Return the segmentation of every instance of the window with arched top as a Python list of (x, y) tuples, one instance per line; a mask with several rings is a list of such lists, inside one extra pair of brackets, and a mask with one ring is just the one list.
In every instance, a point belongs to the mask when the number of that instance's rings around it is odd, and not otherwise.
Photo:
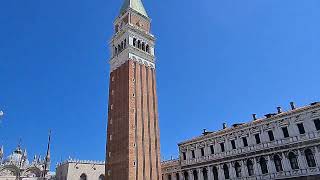
[(290, 152), (288, 156), (290, 164), (292, 169), (299, 169), (299, 167), (297, 157), (293, 152)]
[(81, 173), (80, 180), (87, 180), (87, 176), (84, 172), (82, 175)]
[(142, 42), (142, 50), (145, 51), (145, 44), (146, 43)]
[(254, 171), (253, 162), (251, 160), (247, 160), (247, 166), (248, 174), (249, 176), (253, 176), (254, 175)]
[(224, 163), (223, 168), (225, 179), (230, 179), (229, 170), (228, 166), (225, 164)]
[(203, 168), (202, 171), (203, 180), (208, 180), (208, 173), (206, 168)]
[(141, 49), (141, 42), (142, 41), (138, 40), (138, 48)]
[(216, 167), (214, 167), (212, 168), (213, 176), (214, 180), (219, 180), (218, 171)]
[(127, 42), (126, 38), (125, 40), (124, 38), (124, 48), (126, 48)]
[(260, 160), (260, 165), (262, 173), (263, 174), (267, 174), (268, 172), (267, 162), (265, 158), (263, 157), (261, 157)]
[(119, 43), (118, 48), (118, 53), (120, 53), (122, 51), (121, 46)]
[(198, 180), (198, 175), (197, 170), (194, 170), (193, 173), (193, 178), (194, 180)]
[(184, 174), (184, 180), (189, 180), (188, 172), (185, 171)]
[(99, 177), (99, 180), (105, 180), (105, 177), (102, 173)]
[(168, 176), (168, 180), (172, 180), (172, 176), (169, 174)]
[(283, 170), (281, 159), (279, 156), (280, 155), (275, 155), (274, 157), (274, 161), (275, 167), (277, 172), (282, 172)]
[(316, 164), (313, 153), (310, 149), (306, 149), (308, 150), (305, 150), (305, 156), (307, 161), (308, 167), (316, 167)]
[(239, 177), (237, 178), (241, 177), (241, 167), (239, 163), (237, 162), (236, 161), (235, 166), (236, 177)]
[(176, 173), (176, 180), (180, 180), (180, 176), (179, 173)]
[(146, 46), (146, 52), (149, 53), (150, 53), (150, 48), (148, 44)]

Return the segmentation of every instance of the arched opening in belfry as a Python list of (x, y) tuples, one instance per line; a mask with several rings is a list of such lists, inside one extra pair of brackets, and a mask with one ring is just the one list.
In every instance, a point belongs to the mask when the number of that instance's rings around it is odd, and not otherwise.
[(149, 53), (150, 53), (150, 48), (148, 44), (146, 46), (146, 52)]
[(135, 37), (133, 40), (133, 46), (136, 47), (137, 47), (137, 41), (136, 43), (137, 39)]
[(145, 51), (145, 44), (146, 43), (142, 42), (142, 50)]

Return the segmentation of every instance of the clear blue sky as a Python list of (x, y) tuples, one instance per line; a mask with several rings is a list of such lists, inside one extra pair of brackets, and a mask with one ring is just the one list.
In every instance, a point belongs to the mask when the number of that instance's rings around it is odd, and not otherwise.
[[(157, 70), (162, 154), (167, 160), (171, 155), (177, 156), (178, 149), (176, 143), (201, 134), (203, 128), (214, 130), (220, 129), (223, 122), (232, 123), (249, 121), (253, 112), (260, 116), (275, 111), (277, 106), (283, 106), (286, 110), (290, 101), (295, 101), (299, 106), (320, 100), (320, 22), (320, 0), (244, 0), (240, 1), (224, 0), (160, 0), (156, 1), (144, 0), (145, 6), (153, 22), (153, 32), (157, 38)], [(107, 62), (110, 58), (108, 43), (113, 33), (113, 21), (118, 13), (123, 0), (26, 0), (0, 0), (0, 107), (6, 114), (0, 128), (0, 143), (5, 146), (6, 153), (12, 152), (21, 136), (23, 147), (28, 148), (29, 156), (39, 153), (44, 154), (47, 140), (47, 133), (50, 128), (53, 132), (52, 153), (53, 165), (61, 159), (67, 159), (69, 155), (74, 158), (104, 160), (108, 94), (109, 66)]]

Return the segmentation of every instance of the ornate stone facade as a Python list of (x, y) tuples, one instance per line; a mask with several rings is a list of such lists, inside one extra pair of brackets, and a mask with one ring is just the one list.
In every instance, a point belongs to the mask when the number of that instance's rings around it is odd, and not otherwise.
[(48, 148), (47, 155), (43, 159), (39, 156), (34, 156), (33, 161), (29, 162), (27, 154), (27, 150), (22, 150), (20, 146), (18, 146), (9, 156), (5, 158), (4, 155), (4, 149), (2, 146), (0, 149), (0, 180), (34, 180), (38, 180), (51, 179), (51, 175), (48, 173), (50, 169), (50, 152)]
[(241, 124), (236, 124), (229, 128), (226, 127), (222, 130), (215, 132), (204, 132), (203, 135), (183, 142), (178, 144), (180, 155), (179, 159), (162, 162), (163, 180), (213, 180), (236, 179), (320, 179), (320, 103), (313, 103), (305, 107), (297, 108), (291, 102), (291, 110), (287, 112), (283, 112), (279, 106), (277, 113), (266, 115), (266, 118), (257, 119), (255, 114), (252, 122)]
[(99, 161), (90, 161), (74, 160), (70, 159), (66, 161), (58, 164), (56, 168), (56, 175), (55, 180), (105, 180), (105, 162)]

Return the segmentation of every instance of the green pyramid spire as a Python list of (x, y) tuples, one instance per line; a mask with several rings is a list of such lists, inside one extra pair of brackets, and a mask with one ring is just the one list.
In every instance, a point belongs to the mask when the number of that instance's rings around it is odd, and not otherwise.
[(146, 17), (148, 17), (147, 13), (145, 9), (141, 0), (125, 0), (125, 1), (121, 9), (120, 14), (122, 14), (124, 12), (128, 9), (132, 9), (136, 11), (142, 15)]

